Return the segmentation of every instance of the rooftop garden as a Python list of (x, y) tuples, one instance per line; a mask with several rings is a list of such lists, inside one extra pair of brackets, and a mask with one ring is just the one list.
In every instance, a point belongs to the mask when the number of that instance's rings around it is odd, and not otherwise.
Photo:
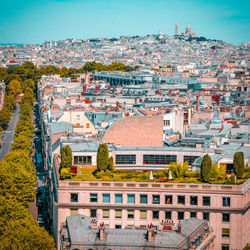
[(114, 167), (113, 158), (109, 157), (109, 153), (106, 144), (100, 144), (97, 154), (97, 168), (79, 168), (77, 172), (71, 165), (72, 161), (72, 153), (70, 147), (66, 146), (61, 153), (61, 161), (60, 176), (62, 180), (81, 181), (105, 181), (138, 182), (161, 182), (184, 183), (199, 183), (222, 184), (240, 184), (246, 181), (250, 176), (250, 167), (244, 165), (244, 156), (242, 152), (237, 152), (234, 157), (234, 171), (230, 176), (226, 172), (226, 166), (219, 166), (216, 163), (212, 164), (211, 158), (207, 155), (205, 155), (201, 164), (201, 172), (191, 172), (187, 169), (189, 168), (187, 161), (183, 164), (174, 162), (163, 170), (154, 171), (136, 170), (116, 170)]

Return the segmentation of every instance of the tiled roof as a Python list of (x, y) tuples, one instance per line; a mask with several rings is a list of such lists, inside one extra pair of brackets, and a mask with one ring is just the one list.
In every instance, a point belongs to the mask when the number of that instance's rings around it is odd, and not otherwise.
[(90, 229), (91, 222), (89, 217), (81, 214), (70, 216), (67, 217), (67, 225), (71, 244), (84, 245), (95, 245), (104, 244), (108, 246), (131, 246), (144, 247), (151, 246), (170, 249), (178, 249), (186, 243), (187, 238), (191, 235), (198, 229), (203, 226), (208, 222), (195, 218), (190, 218), (181, 222), (182, 234), (180, 234), (175, 231), (170, 232), (162, 231), (157, 231), (155, 235), (155, 240), (152, 242), (148, 242), (147, 237), (147, 230), (119, 229), (105, 229), (106, 235), (104, 241), (100, 241), (98, 235), (99, 229)]
[(163, 146), (163, 117), (129, 117), (124, 119), (118, 120), (114, 125), (109, 128), (103, 137), (103, 141), (106, 143), (113, 143), (117, 144), (121, 146), (129, 147), (144, 146)]

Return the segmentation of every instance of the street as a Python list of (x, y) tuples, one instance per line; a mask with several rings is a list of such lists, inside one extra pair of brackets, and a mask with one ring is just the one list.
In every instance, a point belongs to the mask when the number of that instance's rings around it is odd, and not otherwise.
[(18, 105), (17, 106), (15, 110), (14, 110), (10, 121), (8, 126), (7, 130), (2, 133), (3, 134), (2, 145), (0, 152), (0, 162), (9, 151), (10, 153), (10, 149), (14, 140), (14, 136), (15, 130), (16, 125), (19, 119), (20, 109)]

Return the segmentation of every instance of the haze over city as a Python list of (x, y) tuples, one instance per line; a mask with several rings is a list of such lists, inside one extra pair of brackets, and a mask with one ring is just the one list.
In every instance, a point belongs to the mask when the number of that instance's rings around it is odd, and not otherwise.
[(193, 29), (198, 35), (213, 39), (221, 40), (238, 45), (245, 41), (248, 42), (250, 37), (250, 18), (249, 20), (250, 6), (249, 1), (245, 0), (234, 1), (198, 0), (200, 1), (192, 0), (187, 1), (181, 0), (174, 1), (164, 0), (144, 0), (146, 1), (134, 0), (119, 1), (113, 0), (108, 1), (102, 0), (33, 0), (15, 1), (1, 1), (0, 20), (0, 43), (41, 43), (47, 40), (57, 40), (69, 38), (80, 39), (108, 37), (106, 38), (118, 37), (124, 35), (138, 35), (157, 34), (160, 30), (164, 34), (173, 35), (175, 22), (179, 24), (179, 30), (182, 32), (189, 22)]
[(34, 0), (2, 0), (0, 12), (0, 249), (85, 250), (230, 250), (235, 249), (250, 250), (250, 42), (249, 1), (200, 0)]

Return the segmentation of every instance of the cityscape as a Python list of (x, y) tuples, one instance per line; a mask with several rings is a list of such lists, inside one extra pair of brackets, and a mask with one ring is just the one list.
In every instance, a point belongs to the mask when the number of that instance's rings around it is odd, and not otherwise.
[[(131, 16), (132, 21), (146, 13), (152, 22), (158, 22), (157, 28), (161, 29), (162, 11), (170, 15), (176, 3), (170, 3), (167, 10), (164, 0), (157, 3), (147, 0), (143, 7), (136, 0), (131, 10), (130, 0), (126, 3), (96, 1), (83, 3), (77, 0), (56, 0), (43, 2), (39, 0), (36, 4), (25, 2), (22, 8), (17, 1), (11, 14), (3, 14), (0, 22), (7, 27), (0, 32), (0, 249), (116, 250), (163, 249), (250, 250), (250, 114), (250, 46), (248, 34), (242, 34), (249, 2), (244, 7), (241, 20), (235, 17), (241, 3), (198, 3), (195, 8), (192, 0), (189, 5), (178, 11), (188, 17), (184, 20), (180, 18), (168, 25), (168, 31), (156, 31), (152, 34), (146, 34), (146, 26), (137, 33), (136, 23), (129, 21), (123, 26), (123, 13), (141, 9), (137, 17)], [(28, 29), (21, 34), (17, 27), (28, 20), (27, 11), (33, 17), (38, 7), (48, 12), (48, 21), (51, 17), (49, 8), (54, 11), (55, 27), (61, 22), (62, 30), (57, 30), (47, 25), (47, 20), (36, 30)], [(65, 23), (73, 24), (74, 17), (62, 20), (58, 13), (63, 9), (68, 14), (67, 8), (74, 8), (76, 15), (84, 3), (86, 23), (93, 20), (93, 26), (86, 28), (86, 36), (76, 27), (79, 33), (71, 33)], [(208, 20), (212, 8), (218, 6), (219, 11), (213, 14), (218, 23), (218, 28), (204, 30), (190, 13), (207, 8), (207, 12), (197, 13), (197, 18), (204, 14), (204, 20)], [(216, 15), (236, 23), (242, 22), (242, 27), (235, 30), (235, 25), (225, 26), (229, 33), (223, 33), (220, 21)], [(106, 26), (106, 33), (95, 26), (95, 19), (103, 8), (103, 22)], [(12, 31), (5, 31), (12, 23), (5, 24), (11, 17), (17, 28)], [(224, 10), (234, 10), (232, 17)], [(44, 17), (40, 20), (34, 18), (34, 23), (42, 22)], [(221, 33), (218, 38), (210, 32)], [(4, 3), (6, 10), (11, 7), (8, 3)], [(45, 25), (49, 32), (42, 33)], [(21, 27), (33, 27), (31, 23)], [(148, 33), (153, 29), (149, 24)], [(158, 8), (158, 15), (153, 11)], [(121, 25), (117, 30), (117, 22)]]

